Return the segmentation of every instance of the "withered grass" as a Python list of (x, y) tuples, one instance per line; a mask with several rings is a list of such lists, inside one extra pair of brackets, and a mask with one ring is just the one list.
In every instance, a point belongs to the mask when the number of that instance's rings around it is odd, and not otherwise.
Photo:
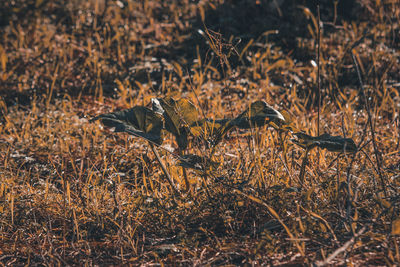
[[(181, 265), (243, 265), (316, 264), (393, 265), (400, 262), (399, 242), (400, 226), (400, 157), (399, 146), (400, 74), (399, 26), (400, 10), (396, 1), (353, 1), (351, 16), (322, 1), (320, 5), (323, 26), (319, 35), (316, 8), (306, 2), (279, 6), (279, 1), (236, 1), (106, 1), (31, 0), (27, 1), (12, 1), (1, 8), (0, 46), (0, 264), (5, 265)], [(212, 159), (221, 163), (216, 173), (206, 179), (189, 169), (186, 174), (173, 157), (163, 150), (158, 151), (175, 184), (184, 192), (186, 175), (192, 190), (179, 196), (173, 192), (150, 149), (143, 140), (121, 133), (117, 134), (87, 121), (99, 114), (150, 103), (151, 98), (164, 96), (190, 99), (207, 118), (235, 117), (256, 100), (264, 100), (278, 110), (289, 113), (295, 127), (315, 136), (319, 132), (353, 138), (362, 149), (355, 154), (341, 154), (320, 150), (308, 151), (307, 163), (303, 164), (305, 151), (289, 141), (291, 133), (280, 133), (267, 127), (245, 131), (233, 131), (222, 141)], [(191, 153), (208, 157), (210, 149), (194, 139), (186, 150)], [(173, 137), (167, 134), (163, 144), (177, 148)], [(319, 72), (316, 63), (317, 43), (320, 43)], [(360, 72), (365, 98), (361, 91), (356, 66)], [(316, 90), (319, 78), (322, 91)], [(371, 109), (368, 116), (366, 101)]]

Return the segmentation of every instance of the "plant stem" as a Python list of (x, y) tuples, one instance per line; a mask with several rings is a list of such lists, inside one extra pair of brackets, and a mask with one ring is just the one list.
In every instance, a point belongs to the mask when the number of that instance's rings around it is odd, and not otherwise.
[(302, 188), (304, 184), (305, 169), (308, 161), (308, 154), (310, 150), (311, 149), (307, 147), (305, 151), (305, 153), (302, 163), (300, 172), (299, 179), (301, 183)]
[[(186, 170), (182, 165), (182, 169), (185, 183), (186, 189), (186, 193), (191, 193), (191, 188), (190, 183), (188, 179)], [(179, 148), (179, 156), (182, 157), (183, 155), (181, 150)]]
[(203, 174), (205, 175), (202, 175), (204, 187), (206, 192), (209, 199), (211, 199), (211, 195), (208, 188), (207, 183), (207, 174)]
[(180, 193), (179, 191), (174, 184), (169, 173), (166, 168), (161, 159), (157, 151), (154, 146), (150, 141), (149, 143), (150, 147), (153, 152), (163, 171), (167, 179), (167, 180), (174, 191), (174, 192), (178, 194)]

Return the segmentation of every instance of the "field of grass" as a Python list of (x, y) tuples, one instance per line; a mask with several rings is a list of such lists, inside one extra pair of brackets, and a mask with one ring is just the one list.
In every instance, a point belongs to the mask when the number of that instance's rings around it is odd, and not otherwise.
[[(77, 266), (137, 265), (232, 266), (313, 265), (393, 266), (400, 263), (400, 61), (400, 6), (397, 0), (306, 1), (284, 0), (213, 0), (205, 1), (173, 0), (89, 0), (17, 0), (0, 2), (0, 12), (0, 264), (6, 266), (72, 265)], [(187, 147), (180, 149), (174, 135), (163, 130), (161, 147), (142, 138), (122, 132), (115, 133), (99, 122), (89, 122), (95, 116), (138, 106), (151, 107), (151, 98), (168, 98), (189, 100), (197, 111), (196, 119), (218, 120), (235, 118), (261, 99), (286, 116), (284, 124), (232, 128), (215, 147), (201, 134), (196, 135), (189, 125), (183, 125), (188, 132)], [(314, 136), (326, 134), (353, 139), (358, 149), (349, 153), (335, 152), (322, 148), (304, 148), (295, 143), (299, 132)], [(199, 162), (182, 164), (185, 155), (195, 155), (219, 163), (212, 166)], [(207, 132), (210, 125), (206, 125), (197, 131)], [(171, 176), (175, 191), (166, 177)], [(201, 164), (205, 170), (194, 169)]]

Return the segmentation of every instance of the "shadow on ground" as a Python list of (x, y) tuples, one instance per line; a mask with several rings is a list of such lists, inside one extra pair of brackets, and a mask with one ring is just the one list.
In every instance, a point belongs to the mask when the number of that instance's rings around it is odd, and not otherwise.
[[(184, 38), (161, 45), (149, 52), (148, 56), (158, 63), (159, 69), (153, 70), (146, 69), (133, 73), (129, 70), (141, 62), (131, 61), (121, 66), (116, 62), (108, 62), (109, 66), (119, 71), (105, 73), (102, 77), (104, 96), (115, 96), (115, 80), (129, 79), (134, 85), (135, 81), (143, 84), (150, 80), (160, 85), (164, 70), (164, 62), (176, 61), (184, 68), (189, 71), (198, 52), (203, 58), (211, 52), (207, 37), (204, 33), (205, 27), (216, 34), (221, 34), (224, 53), (230, 53), (232, 48), (241, 51), (251, 39), (262, 44), (268, 42), (280, 47), (284, 53), (290, 54), (294, 59), (301, 61), (309, 61), (315, 57), (314, 52), (297, 46), (296, 38), (312, 38), (307, 27), (311, 22), (310, 18), (306, 17), (302, 7), (307, 7), (312, 14), (316, 14), (316, 1), (306, 0), (301, 1), (289, 0), (230, 0), (218, 5), (208, 3), (204, 5), (204, 18), (198, 12), (186, 22), (180, 31)], [(74, 26), (74, 13), (69, 11), (67, 1), (59, 0), (31, 1), (14, 1), (2, 4), (0, 8), (0, 32), (11, 25), (19, 25), (28, 32), (35, 29), (38, 18), (53, 14), (48, 17), (51, 23), (71, 34)], [(40, 82), (33, 85), (27, 90), (20, 90), (15, 81), (2, 81), (0, 95), (8, 106), (17, 103), (24, 105), (29, 104), (33, 95), (41, 96), (46, 94), (51, 83), (51, 79), (39, 78)], [(91, 81), (96, 79), (96, 74), (76, 64), (75, 69), (79, 69), (82, 74), (82, 82), (77, 81), (70, 77), (73, 81), (70, 86), (62, 86), (61, 82), (57, 81), (55, 97), (61, 97), (66, 93), (72, 96), (77, 96), (81, 94), (93, 94), (94, 90)], [(338, 1), (336, 22), (343, 20), (353, 20), (354, 9), (359, 7), (355, 0), (350, 1)], [(333, 21), (335, 12), (334, 1), (320, 1), (321, 9), (321, 16), (323, 21)], [(232, 68), (245, 67), (249, 62), (240, 59), (233, 52), (229, 62)], [(107, 16), (97, 16), (99, 25), (107, 25)], [(155, 15), (155, 19), (167, 16), (164, 9), (159, 9)], [(213, 65), (222, 73), (222, 67), (219, 60), (214, 60)], [(83, 58), (75, 63), (80, 64), (90, 55), (79, 55)], [(26, 72), (25, 65), (15, 70), (22, 73)], [(129, 21), (135, 22), (135, 16), (131, 13)], [(261, 49), (255, 45), (248, 50)], [(89, 32), (92, 27), (86, 27)], [(85, 36), (76, 36), (77, 39)], [(22, 14), (26, 15), (22, 20)], [(155, 86), (156, 91), (160, 90)]]

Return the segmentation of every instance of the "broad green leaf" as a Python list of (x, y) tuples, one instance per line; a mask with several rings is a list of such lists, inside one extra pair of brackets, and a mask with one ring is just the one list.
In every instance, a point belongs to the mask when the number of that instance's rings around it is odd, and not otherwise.
[(153, 111), (145, 107), (141, 106), (137, 106), (130, 109), (100, 115), (92, 119), (91, 122), (99, 120), (107, 127), (115, 127), (115, 132), (126, 132), (136, 136), (141, 137), (154, 143), (158, 145), (162, 144), (161, 132), (163, 124), (161, 118)]
[(198, 120), (198, 112), (195, 106), (189, 101), (185, 99), (174, 100), (172, 97), (168, 97), (166, 98), (161, 98), (153, 100), (153, 109), (164, 116), (165, 122), (165, 129), (175, 135), (178, 145), (181, 149), (185, 149), (188, 143), (187, 138), (189, 132), (189, 128), (192, 124)]
[[(207, 119), (195, 123), (197, 124), (191, 126), (191, 131), (193, 135), (201, 135), (208, 140), (214, 146), (218, 144), (229, 131), (236, 127), (242, 129), (246, 129), (263, 126), (264, 124), (269, 124), (278, 129), (280, 129), (285, 123), (285, 119), (283, 115), (276, 110), (270, 106), (264, 101), (257, 101), (252, 103), (248, 109), (234, 119), (211, 120)], [(208, 135), (203, 133), (208, 130)]]
[(302, 133), (295, 133), (295, 136), (299, 139), (292, 139), (291, 141), (300, 146), (304, 148), (312, 149), (317, 146), (332, 152), (344, 152), (353, 153), (357, 151), (357, 146), (351, 138), (345, 138), (338, 136), (332, 136), (328, 134), (325, 134), (315, 137)]
[(184, 168), (188, 168), (203, 172), (212, 171), (216, 169), (219, 165), (219, 162), (214, 162), (207, 158), (192, 154), (188, 154), (179, 158), (179, 160), (178, 165), (184, 167)]
[(260, 127), (264, 125), (272, 122), (276, 124), (276, 125), (280, 125), (286, 121), (282, 114), (269, 105), (264, 101), (257, 101), (252, 103), (248, 109), (241, 114), (230, 123), (233, 127), (237, 127), (243, 129), (247, 129), (256, 127)]

